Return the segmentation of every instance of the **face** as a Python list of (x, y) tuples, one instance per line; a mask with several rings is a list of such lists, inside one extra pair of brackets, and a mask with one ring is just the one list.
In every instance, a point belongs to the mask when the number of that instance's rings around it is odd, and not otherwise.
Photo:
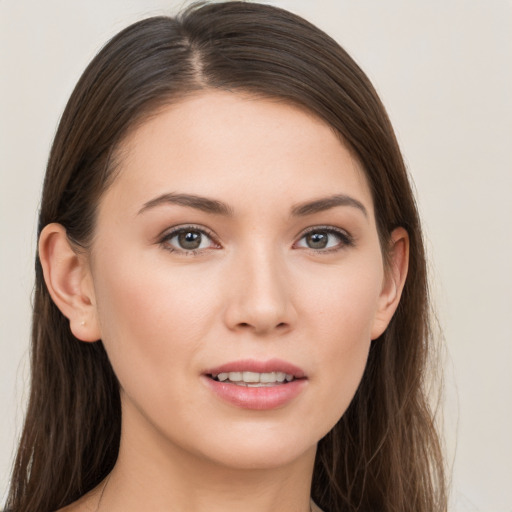
[(238, 468), (287, 464), (309, 452), (343, 415), (360, 383), (372, 338), (379, 336), (385, 327), (386, 279), (369, 188), (359, 164), (326, 124), (305, 112), (280, 102), (225, 92), (205, 92), (165, 108), (132, 133), (122, 146), (119, 173), (101, 200), (89, 264), (97, 326), (122, 389), (123, 433), (160, 445), (203, 460)]

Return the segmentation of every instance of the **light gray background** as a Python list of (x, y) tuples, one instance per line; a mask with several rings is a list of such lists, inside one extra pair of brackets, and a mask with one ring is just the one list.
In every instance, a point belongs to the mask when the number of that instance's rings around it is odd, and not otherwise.
[[(447, 456), (454, 466), (451, 511), (512, 512), (512, 338), (510, 325), (512, 316), (512, 0), (408, 0), (277, 0), (272, 2), (301, 14), (334, 36), (353, 56), (372, 79), (388, 109), (417, 189), (431, 262), (434, 293), (447, 347), (445, 404)], [(188, 2), (156, 0), (31, 0), (0, 0), (0, 408), (4, 414), (0, 427), (0, 498), (5, 494), (12, 456), (27, 393), (29, 323), (37, 208), (45, 163), (57, 122), (75, 82), (90, 59), (108, 38), (131, 22), (151, 14), (171, 13)]]

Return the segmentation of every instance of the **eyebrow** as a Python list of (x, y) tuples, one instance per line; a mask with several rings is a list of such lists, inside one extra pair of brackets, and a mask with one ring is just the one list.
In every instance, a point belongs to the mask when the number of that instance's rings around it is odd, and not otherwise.
[(332, 208), (340, 206), (347, 206), (357, 208), (368, 218), (368, 212), (364, 205), (358, 200), (350, 196), (338, 194), (308, 202), (297, 204), (292, 209), (292, 216), (305, 216), (325, 211)]
[[(206, 197), (191, 194), (175, 193), (165, 193), (145, 203), (138, 213), (139, 214), (143, 213), (148, 210), (166, 204), (176, 204), (182, 206), (194, 208), (209, 213), (226, 216), (233, 216), (234, 213), (232, 208), (224, 202)], [(291, 210), (292, 216), (306, 216), (325, 211), (335, 207), (346, 206), (357, 208), (368, 218), (368, 212), (364, 205), (358, 200), (350, 196), (340, 194), (327, 197), (294, 205)]]
[(165, 193), (145, 203), (138, 213), (139, 214), (158, 206), (166, 204), (174, 204), (194, 208), (209, 213), (227, 216), (233, 216), (233, 209), (223, 202), (205, 197), (190, 194), (170, 193)]

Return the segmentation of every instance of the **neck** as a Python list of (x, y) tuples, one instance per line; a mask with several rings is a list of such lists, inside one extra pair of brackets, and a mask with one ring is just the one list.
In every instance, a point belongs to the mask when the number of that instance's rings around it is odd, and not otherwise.
[(310, 491), (316, 446), (294, 460), (278, 465), (269, 464), (265, 467), (252, 468), (224, 465), (171, 443), (145, 424), (135, 424), (123, 425), (123, 432), (118, 459), (104, 490), (98, 511), (125, 512), (145, 510), (204, 512), (217, 512), (229, 510), (243, 510), (247, 512), (309, 512)]

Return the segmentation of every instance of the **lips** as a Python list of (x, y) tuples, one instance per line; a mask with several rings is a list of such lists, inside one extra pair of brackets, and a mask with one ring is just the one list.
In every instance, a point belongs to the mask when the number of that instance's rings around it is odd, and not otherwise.
[(264, 410), (282, 407), (294, 399), (305, 387), (307, 379), (303, 370), (288, 362), (277, 359), (263, 361), (243, 360), (227, 363), (204, 372), (203, 379), (208, 387), (213, 391), (218, 398), (237, 407), (256, 410)]
[(214, 368), (206, 370), (204, 373), (208, 375), (217, 375), (221, 373), (238, 372), (243, 372), (245, 371), (258, 373), (281, 372), (293, 375), (296, 379), (305, 378), (305, 373), (300, 368), (286, 361), (278, 359), (273, 359), (265, 361), (259, 361), (248, 359), (238, 361), (230, 362)]

